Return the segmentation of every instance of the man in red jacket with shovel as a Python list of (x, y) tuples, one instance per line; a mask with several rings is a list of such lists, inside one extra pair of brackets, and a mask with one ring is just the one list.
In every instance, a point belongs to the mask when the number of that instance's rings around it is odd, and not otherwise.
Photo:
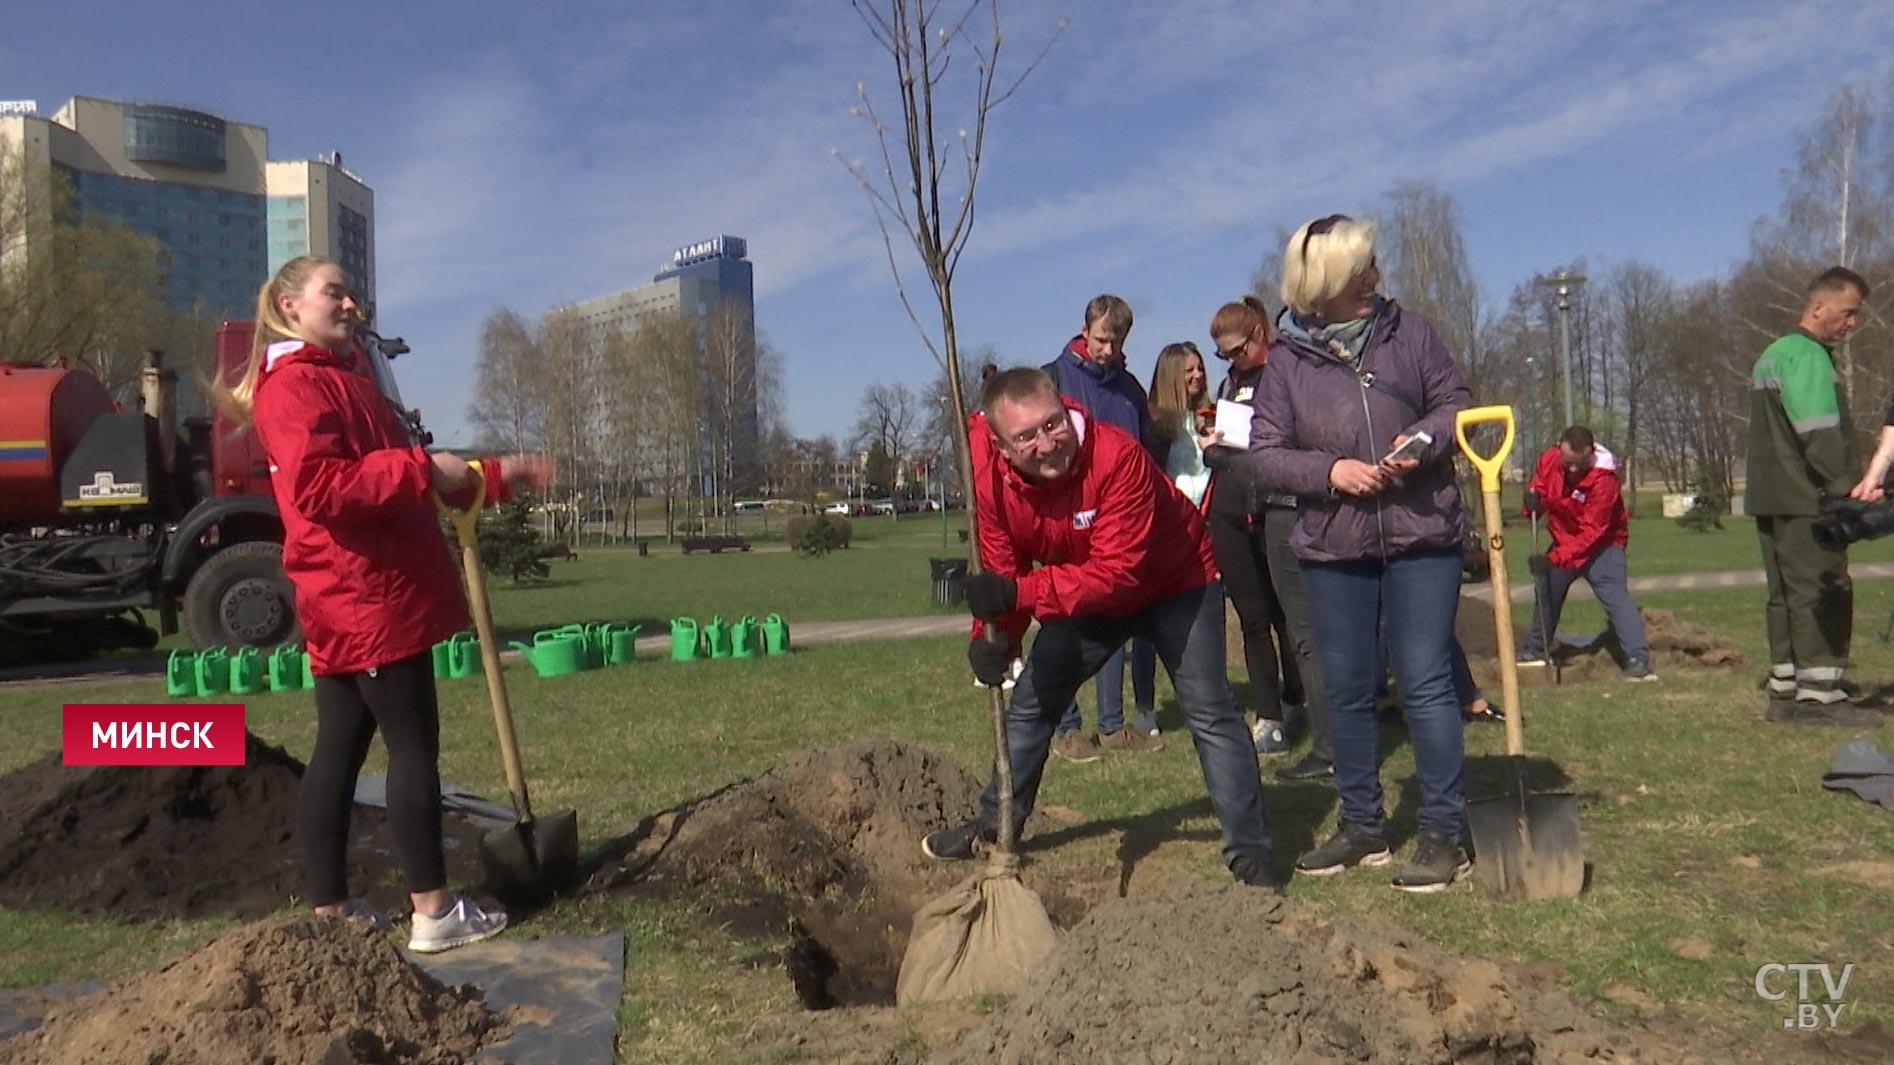
[(1575, 580), (1585, 579), (1606, 613), (1608, 626), (1623, 651), (1622, 676), (1631, 681), (1655, 681), (1642, 615), (1628, 593), (1628, 515), (1622, 499), (1615, 461), (1595, 440), (1590, 428), (1572, 425), (1561, 434), (1559, 445), (1542, 453), (1527, 493), (1527, 508), (1543, 514), (1553, 543), (1548, 554), (1531, 556), (1535, 590), (1534, 618), (1517, 661), (1523, 666), (1545, 666), (1556, 649), (1556, 631), (1565, 598)]
[[(977, 620), (968, 655), (975, 675), (986, 685), (1001, 685), (1031, 620), (1041, 623), (1011, 695), (1006, 720), (1014, 781), (1014, 824), (1023, 825), (1035, 801), (1057, 722), (1078, 688), (1135, 634), (1152, 640), (1171, 678), (1195, 745), (1213, 808), (1222, 826), (1224, 860), (1239, 882), (1278, 891), (1255, 751), (1228, 687), (1223, 636), (1223, 596), (1199, 512), (1173, 485), (1136, 438), (1064, 401), (1050, 378), (1039, 369), (1017, 368), (999, 373), (987, 383), (969, 429), (982, 572), (966, 582), (966, 601)], [(925, 836), (922, 851), (934, 859), (964, 860), (995, 839), (998, 815), (997, 778), (982, 793), (979, 817)], [(1006, 639), (988, 640), (986, 625), (996, 626)]]

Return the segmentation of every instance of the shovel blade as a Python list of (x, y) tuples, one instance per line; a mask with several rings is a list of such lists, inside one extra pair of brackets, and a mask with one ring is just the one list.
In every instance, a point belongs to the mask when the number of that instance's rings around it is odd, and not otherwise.
[(578, 860), (578, 831), (576, 811), (560, 810), (487, 833), (481, 840), (480, 852), (489, 891), (511, 907), (531, 907), (542, 903), (576, 880)]
[(1468, 803), (1468, 820), (1477, 856), (1476, 875), (1485, 893), (1495, 899), (1528, 901), (1578, 896), (1584, 885), (1584, 865), (1580, 837), (1578, 800), (1575, 795), (1558, 793), (1531, 795), (1516, 792), (1505, 797)]

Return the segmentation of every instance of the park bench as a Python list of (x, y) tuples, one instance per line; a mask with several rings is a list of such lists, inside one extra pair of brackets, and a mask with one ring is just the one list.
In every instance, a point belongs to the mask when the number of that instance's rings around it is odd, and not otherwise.
[(712, 554), (719, 554), (726, 550), (749, 552), (752, 548), (747, 540), (740, 536), (694, 536), (683, 538), (680, 542), (681, 551), (687, 555), (697, 551), (706, 551)]

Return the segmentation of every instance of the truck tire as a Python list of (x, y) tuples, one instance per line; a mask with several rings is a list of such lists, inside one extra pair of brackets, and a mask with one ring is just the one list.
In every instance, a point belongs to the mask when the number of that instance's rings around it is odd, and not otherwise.
[(247, 541), (230, 546), (208, 557), (188, 582), (183, 599), (184, 627), (189, 638), (198, 648), (251, 646), (266, 647), (302, 641), (302, 630), (295, 610), (294, 591), (283, 570), (281, 544), (267, 541)]

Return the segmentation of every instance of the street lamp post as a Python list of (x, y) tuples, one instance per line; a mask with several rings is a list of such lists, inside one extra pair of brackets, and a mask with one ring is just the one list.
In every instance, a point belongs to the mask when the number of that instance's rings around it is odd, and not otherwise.
[(1576, 424), (1574, 408), (1570, 351), (1569, 317), (1572, 293), (1586, 282), (1585, 276), (1570, 274), (1562, 270), (1557, 274), (1539, 281), (1541, 286), (1553, 289), (1560, 318), (1561, 350), (1561, 369), (1563, 376), (1563, 410), (1566, 427)]

